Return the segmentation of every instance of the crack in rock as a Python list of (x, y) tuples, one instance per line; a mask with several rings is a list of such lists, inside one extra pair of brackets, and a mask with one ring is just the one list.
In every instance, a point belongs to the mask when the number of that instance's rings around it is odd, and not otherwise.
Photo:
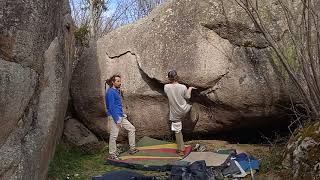
[(138, 60), (138, 59), (137, 55), (134, 52), (128, 51), (125, 52), (115, 56), (109, 56), (109, 55), (106, 51), (107, 56), (111, 59), (115, 59), (125, 55), (129, 53), (134, 56), (135, 56), (135, 58), (139, 72), (140, 72), (141, 77), (144, 81), (151, 89), (151, 90), (156, 91), (162, 94), (164, 94), (163, 88), (164, 84), (159, 80), (155, 78), (151, 78), (146, 72), (144, 72)]
[(159, 80), (155, 78), (151, 78), (146, 72), (144, 72), (139, 63), (137, 59), (136, 62), (137, 60), (137, 66), (139, 70), (140, 74), (142, 78), (148, 85), (151, 89), (158, 92), (162, 94), (164, 94), (164, 83), (163, 83)]
[[(106, 55), (111, 59), (115, 59), (125, 55), (129, 53), (135, 57), (138, 69), (143, 80), (148, 84), (151, 89), (158, 92), (162, 94), (164, 94), (163, 88), (164, 84), (162, 81), (155, 78), (151, 78), (142, 68), (138, 60), (136, 53), (130, 51), (126, 51), (126, 52), (119, 54), (120, 55), (110, 56), (106, 51)], [(226, 73), (222, 74), (208, 84), (215, 84), (212, 86), (207, 88), (203, 88), (199, 87), (199, 89), (202, 89), (199, 94), (202, 96), (205, 96), (210, 93), (213, 92), (218, 89), (217, 85), (222, 79), (224, 77), (230, 72), (228, 70)]]
[(133, 55), (137, 58), (135, 53), (134, 53), (130, 51), (127, 51), (125, 52), (115, 56), (110, 56), (106, 51), (106, 55), (111, 59), (120, 58), (120, 57), (125, 55), (129, 53), (132, 55)]

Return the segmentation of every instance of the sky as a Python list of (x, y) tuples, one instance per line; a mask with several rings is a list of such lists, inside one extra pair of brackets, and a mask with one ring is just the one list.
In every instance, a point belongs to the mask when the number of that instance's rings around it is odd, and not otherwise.
[[(109, 0), (110, 4), (109, 5), (108, 10), (109, 11), (105, 12), (104, 16), (108, 16), (107, 17), (112, 15), (114, 12), (116, 8), (117, 4), (120, 0)], [(73, 7), (71, 3), (73, 2), (76, 7), (76, 8), (80, 6), (78, 5), (82, 4), (80, 3), (86, 0), (70, 0), (69, 3), (70, 1), (70, 6), (72, 10), (73, 11), (72, 7), (73, 9)], [(82, 8), (84, 8), (83, 6)]]
[[(111, 26), (113, 27), (117, 27), (122, 25), (125, 24), (133, 22), (142, 17), (145, 16), (150, 7), (149, 6), (143, 7), (147, 9), (144, 9), (138, 12), (136, 0), (106, 0), (104, 1), (108, 1), (108, 5), (107, 10), (102, 13), (100, 22), (113, 22)], [(87, 0), (69, 0), (73, 18), (74, 18), (76, 25), (81, 26), (81, 24), (88, 20), (89, 12), (87, 8), (88, 8)], [(118, 6), (120, 2), (122, 5), (122, 7), (120, 11)], [(150, 3), (155, 3), (161, 1), (150, 1)], [(74, 15), (76, 14), (74, 12), (79, 13), (78, 15)], [(80, 7), (81, 4), (84, 7)], [(115, 11), (119, 11), (117, 12), (115, 14)], [(75, 12), (73, 9), (74, 6)], [(110, 25), (109, 23), (106, 26)], [(148, 2), (149, 4), (149, 1), (145, 1)], [(151, 4), (154, 5), (156, 4)], [(128, 6), (129, 8), (126, 7)], [(109, 20), (112, 19), (111, 21)]]

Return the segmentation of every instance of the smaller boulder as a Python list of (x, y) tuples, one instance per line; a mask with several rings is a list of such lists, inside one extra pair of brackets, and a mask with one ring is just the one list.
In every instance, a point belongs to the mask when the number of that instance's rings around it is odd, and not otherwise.
[(64, 125), (63, 139), (70, 146), (78, 148), (85, 153), (89, 153), (90, 154), (95, 153), (99, 151), (103, 148), (104, 143), (100, 143), (97, 137), (87, 128), (81, 123), (77, 120), (73, 118), (66, 118)]

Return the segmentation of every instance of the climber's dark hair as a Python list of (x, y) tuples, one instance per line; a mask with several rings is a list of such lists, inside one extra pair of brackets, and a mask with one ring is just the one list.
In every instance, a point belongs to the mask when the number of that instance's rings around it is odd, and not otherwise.
[(178, 75), (176, 71), (177, 70), (170, 70), (168, 73), (168, 78), (170, 82), (175, 81), (179, 80), (178, 79)]
[(109, 87), (112, 87), (113, 86), (112, 82), (115, 82), (116, 77), (122, 78), (121, 77), (121, 75), (120, 74), (116, 74), (112, 75), (109, 79), (105, 80), (105, 90), (108, 83)]

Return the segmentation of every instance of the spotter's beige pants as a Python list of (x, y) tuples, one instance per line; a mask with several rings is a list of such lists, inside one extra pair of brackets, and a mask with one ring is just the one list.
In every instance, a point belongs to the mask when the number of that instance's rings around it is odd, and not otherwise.
[(122, 117), (121, 122), (122, 123), (116, 124), (114, 121), (112, 117), (113, 116), (108, 116), (108, 122), (110, 130), (109, 145), (109, 154), (111, 155), (115, 155), (117, 150), (116, 143), (117, 138), (121, 127), (128, 131), (128, 135), (129, 145), (131, 149), (134, 148), (135, 148), (135, 127), (130, 123), (126, 117)]

